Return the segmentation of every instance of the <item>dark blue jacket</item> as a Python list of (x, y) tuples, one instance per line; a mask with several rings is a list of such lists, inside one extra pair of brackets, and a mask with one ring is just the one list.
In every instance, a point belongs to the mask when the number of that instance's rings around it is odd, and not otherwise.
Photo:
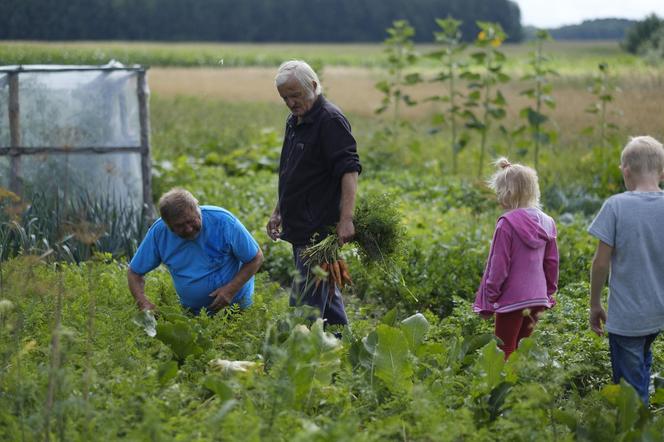
[(338, 107), (320, 95), (298, 125), (297, 118), (291, 114), (287, 121), (279, 168), (279, 208), (282, 221), (282, 229), (281, 238), (295, 245), (305, 245), (310, 243), (313, 236), (317, 234), (319, 241), (333, 230), (340, 217), (341, 179), (344, 174), (351, 172), (362, 172), (355, 140), (351, 133), (350, 124)]

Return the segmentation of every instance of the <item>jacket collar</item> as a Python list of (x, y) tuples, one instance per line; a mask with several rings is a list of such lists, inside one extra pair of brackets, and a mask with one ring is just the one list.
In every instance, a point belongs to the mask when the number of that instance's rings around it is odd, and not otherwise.
[[(311, 108), (302, 117), (300, 124), (310, 124), (314, 122), (318, 114), (326, 101), (325, 97), (321, 93), (316, 99), (313, 104)], [(289, 123), (293, 126), (298, 125), (297, 117), (291, 114), (289, 118)]]

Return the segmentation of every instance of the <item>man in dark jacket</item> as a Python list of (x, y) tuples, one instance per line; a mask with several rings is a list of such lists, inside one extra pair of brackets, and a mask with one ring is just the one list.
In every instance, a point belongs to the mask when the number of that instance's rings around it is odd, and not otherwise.
[(273, 240), (282, 239), (293, 244), (294, 262), (303, 278), (295, 278), (290, 301), (291, 306), (306, 304), (318, 308), (323, 319), (330, 325), (337, 324), (346, 325), (347, 319), (341, 294), (337, 287), (331, 288), (325, 281), (316, 287), (307, 265), (302, 261), (301, 252), (314, 241), (319, 241), (335, 230), (341, 244), (350, 241), (355, 233), (352, 217), (354, 208), (358, 174), (362, 172), (355, 140), (351, 133), (350, 124), (338, 107), (325, 99), (318, 77), (308, 64), (302, 61), (289, 61), (281, 64), (275, 79), (277, 90), (291, 112), (286, 123), (285, 135), (280, 159), (278, 201), (267, 225), (267, 233)]

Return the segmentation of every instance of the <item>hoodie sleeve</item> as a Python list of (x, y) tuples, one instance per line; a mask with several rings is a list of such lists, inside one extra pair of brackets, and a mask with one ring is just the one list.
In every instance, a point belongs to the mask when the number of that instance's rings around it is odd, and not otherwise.
[(497, 224), (493, 239), (487, 268), (486, 283), (486, 291), (488, 302), (497, 302), (502, 294), (501, 290), (503, 285), (509, 274), (511, 262), (511, 258), (510, 254), (512, 238), (512, 232), (509, 223), (501, 219)]
[(559, 257), (556, 237), (557, 235), (554, 223), (554, 235), (547, 243), (545, 248), (543, 266), (547, 287), (547, 296), (553, 301), (551, 297), (557, 290), (559, 271)]

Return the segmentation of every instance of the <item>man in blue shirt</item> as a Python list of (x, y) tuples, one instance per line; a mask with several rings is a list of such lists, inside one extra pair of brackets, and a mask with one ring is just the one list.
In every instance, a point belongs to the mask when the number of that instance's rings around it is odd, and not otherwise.
[(150, 228), (129, 265), (128, 276), (129, 288), (141, 310), (155, 309), (155, 305), (144, 295), (144, 275), (162, 263), (168, 268), (181, 304), (197, 314), (202, 307), (212, 313), (231, 304), (237, 304), (243, 309), (251, 306), (254, 287), (254, 276), (262, 264), (263, 256), (257, 243), (238, 219), (225, 209), (213, 206), (199, 206), (197, 200), (187, 190), (175, 188), (163, 195), (158, 203), (161, 216)]

